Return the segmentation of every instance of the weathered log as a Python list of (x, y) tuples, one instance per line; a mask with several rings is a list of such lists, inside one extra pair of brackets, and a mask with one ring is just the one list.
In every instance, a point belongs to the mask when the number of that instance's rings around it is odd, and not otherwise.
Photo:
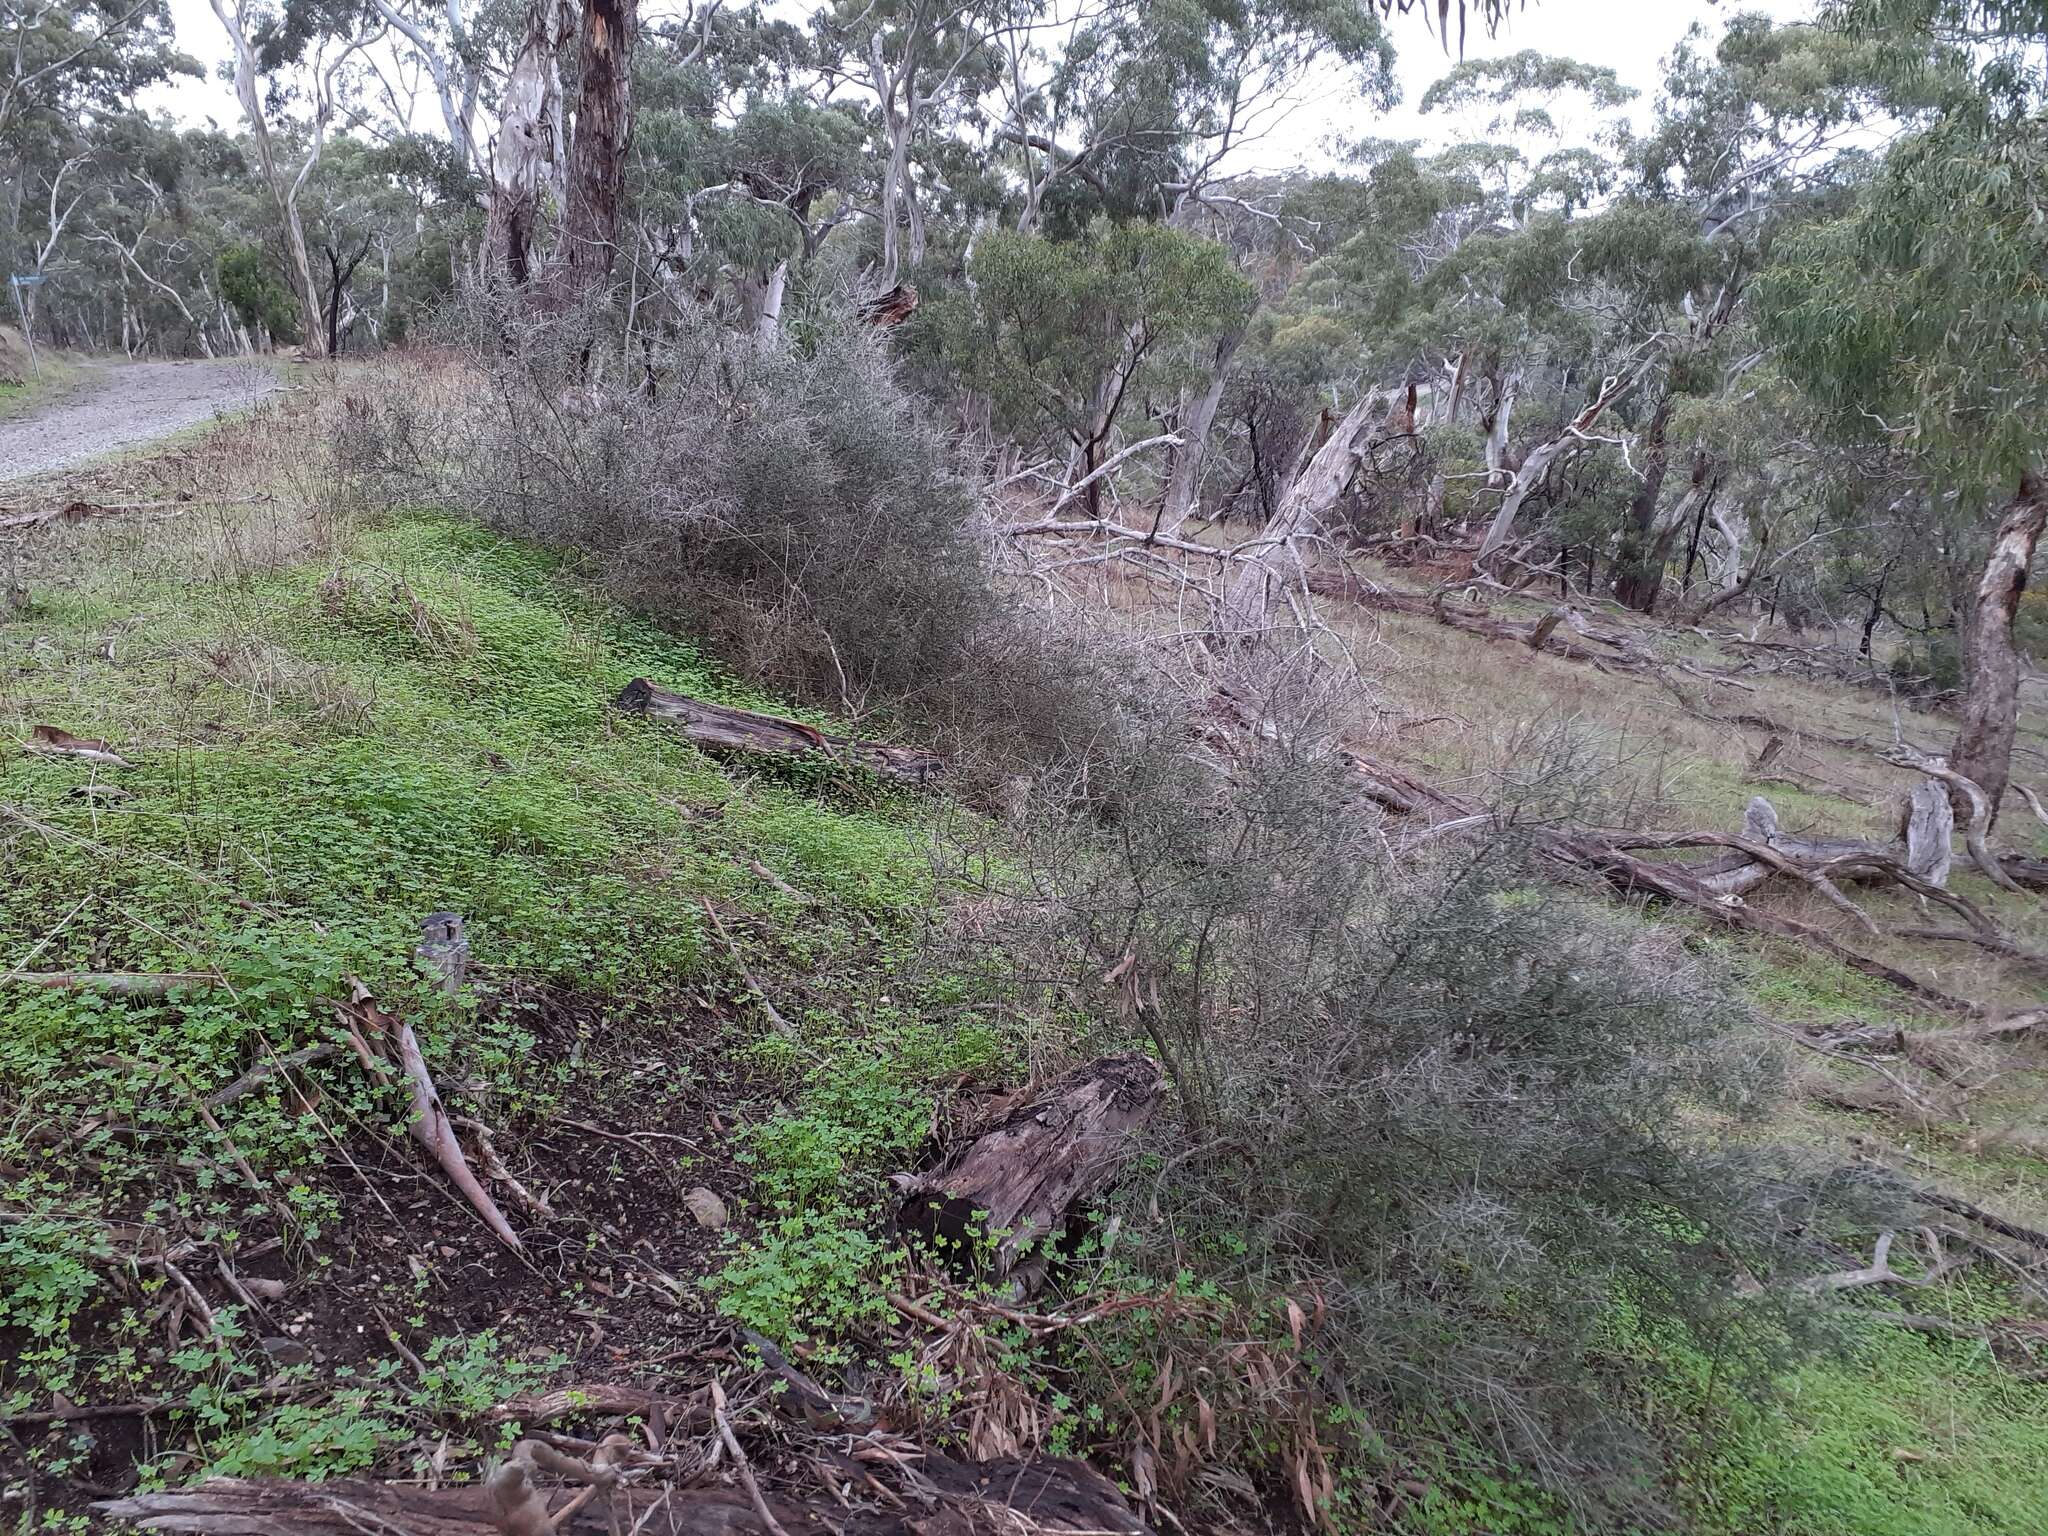
[(853, 762), (885, 778), (912, 784), (928, 783), (944, 770), (941, 759), (920, 749), (832, 735), (797, 721), (727, 706), (660, 689), (645, 679), (633, 679), (620, 694), (615, 705), (621, 712), (645, 714), (675, 726), (690, 742), (706, 750), (794, 758), (817, 756)]
[(1102, 1058), (1070, 1073), (984, 1130), (929, 1174), (897, 1177), (905, 1198), (901, 1219), (907, 1227), (958, 1241), (986, 1233), (1002, 1233), (992, 1257), (996, 1273), (1009, 1273), (1028, 1246), (1060, 1230), (1075, 1209), (1104, 1192), (1122, 1171), (1132, 1151), (1131, 1134), (1149, 1121), (1164, 1099), (1163, 1071), (1155, 1059), (1136, 1053)]
[[(928, 1451), (912, 1456), (924, 1498), (898, 1512), (809, 1504), (774, 1494), (764, 1496), (765, 1511), (788, 1536), (915, 1536), (988, 1529), (1148, 1536), (1147, 1529), (1112, 1483), (1079, 1462), (1049, 1459), (1008, 1459), (966, 1465)], [(428, 1489), (349, 1478), (320, 1483), (217, 1479), (186, 1489), (142, 1493), (94, 1505), (99, 1515), (150, 1530), (210, 1536), (362, 1536), (362, 1532), (403, 1532), (410, 1536), (503, 1536), (488, 1489), (479, 1485)], [(665, 1536), (769, 1536), (769, 1526), (746, 1493), (737, 1488), (665, 1486), (643, 1482), (588, 1501), (565, 1518), (568, 1494), (555, 1494), (558, 1536), (591, 1536), (638, 1528)]]

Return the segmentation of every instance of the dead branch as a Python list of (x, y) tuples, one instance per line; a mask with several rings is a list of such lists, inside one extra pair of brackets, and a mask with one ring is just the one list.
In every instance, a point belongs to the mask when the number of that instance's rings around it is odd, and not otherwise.
[(273, 1078), (328, 1059), (340, 1054), (342, 1048), (333, 1042), (322, 1042), (275, 1057), (242, 1075), (224, 1087), (206, 1096), (203, 1102), (207, 1108), (217, 1110), (242, 1098)]
[(1978, 869), (1995, 885), (2015, 893), (2021, 889), (1989, 852), (1987, 839), (1992, 817), (1992, 807), (1984, 790), (1973, 780), (1951, 768), (1941, 759), (1928, 757), (1900, 744), (1883, 754), (1886, 761), (1898, 766), (1910, 768), (1946, 784), (1970, 805), (1970, 816), (1965, 831), (1965, 845)]
[(744, 982), (757, 1001), (774, 1032), (782, 1037), (793, 1041), (799, 1038), (797, 1031), (778, 1011), (746, 965), (742, 953), (708, 898), (699, 898), (701, 904)]
[(411, 1090), (414, 1110), (411, 1133), (433, 1156), (448, 1177), (488, 1227), (509, 1249), (524, 1255), (524, 1244), (470, 1167), (433, 1082), (415, 1033), (408, 1022), (380, 1010), (366, 987), (358, 981), (352, 982), (354, 996), (341, 1018), (345, 1028), (359, 1024), (371, 1047), (388, 1044), (396, 1047), (399, 1067)]
[(0, 984), (13, 984), (62, 991), (102, 991), (119, 996), (163, 996), (182, 991), (211, 989), (223, 985), (223, 978), (215, 972), (132, 973), (128, 972), (14, 972), (0, 974)]

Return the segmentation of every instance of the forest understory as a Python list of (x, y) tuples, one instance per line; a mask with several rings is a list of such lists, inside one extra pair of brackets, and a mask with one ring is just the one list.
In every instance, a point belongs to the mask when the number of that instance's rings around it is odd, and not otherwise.
[[(1110, 1216), (1023, 1284), (911, 1220), (910, 1178), (949, 1167), (980, 1131), (1119, 1049), (1151, 1052), (1141, 957), (1048, 991), (1018, 977), (1044, 961), (1016, 907), (1042, 857), (1015, 801), (993, 819), (836, 752), (699, 752), (664, 721), (613, 707), (628, 682), (787, 719), (698, 644), (637, 617), (559, 557), (428, 508), (381, 509), (339, 492), (329, 445), (373, 395), (460, 392), (445, 361), (394, 378), (349, 371), (163, 454), (10, 496), (73, 509), (15, 534), (6, 658), (7, 943), (5, 1221), (9, 1514), (25, 1530), (156, 1513), (210, 1529), (492, 1530), (509, 1449), (538, 1485), (599, 1485), (564, 1528), (875, 1529), (942, 1519), (1053, 1530), (1311, 1522), (1428, 1531), (1572, 1531), (1591, 1518), (1448, 1419), (1357, 1438), (1320, 1362), (1338, 1308), (1310, 1286), (1203, 1277), (1213, 1225), (1094, 1184), (1081, 1206)], [(2040, 1112), (2038, 898), (1999, 889), (1960, 857), (1946, 887), (2011, 948), (1900, 935), (1970, 924), (1893, 885), (1776, 878), (1738, 901), (1788, 938), (1574, 866), (1547, 872), (1581, 916), (1618, 901), (1663, 965), (1705, 956), (1737, 991), (1739, 1048), (1790, 1054), (1787, 1096), (1725, 1125), (1911, 1193), (1792, 1290), (1828, 1302), (1826, 1348), (1785, 1365), (1769, 1396), (1717, 1395), (1712, 1357), (1617, 1310), (1584, 1347), (1654, 1436), (1660, 1465), (1631, 1528), (1872, 1532), (2024, 1530), (2040, 1517), (2048, 1174)], [(1427, 865), (1512, 827), (1635, 849), (1741, 834), (1753, 795), (1776, 807), (1778, 836), (1892, 844), (1894, 808), (1923, 778), (1887, 757), (1941, 740), (1946, 719), (1830, 673), (1817, 639), (1755, 625), (1659, 629), (1603, 613), (1547, 625), (1548, 599), (1428, 596), (1430, 571), (1319, 557), (1319, 614), (1371, 684), (1371, 706), (1332, 747), (1391, 866)], [(1172, 622), (1162, 584), (1103, 563), (1062, 574), (1063, 602), (1137, 636)], [(394, 1032), (414, 1028), (478, 1195), (466, 1196), (418, 1133)], [(1165, 1222), (1187, 1271), (1119, 1257), (1118, 1226)], [(1192, 1148), (1142, 1136), (1116, 1168), (1142, 1185)], [(462, 985), (451, 995), (425, 918), (461, 915)], [(294, 1479), (299, 1495), (175, 1495), (206, 1477)], [(2026, 685), (2018, 762), (2048, 747), (2036, 684)], [(1198, 751), (1244, 733), (1224, 708), (1196, 724)], [(824, 741), (861, 734), (861, 721), (809, 716)], [(1873, 979), (1865, 961), (1905, 972), (1928, 997)], [(2044, 840), (2007, 820), (2003, 841), (2030, 856)]]

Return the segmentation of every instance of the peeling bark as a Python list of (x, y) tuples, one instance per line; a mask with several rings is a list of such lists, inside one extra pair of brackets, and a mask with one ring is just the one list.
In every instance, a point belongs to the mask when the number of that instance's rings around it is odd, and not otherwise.
[(997, 1273), (1009, 1273), (1030, 1246), (1060, 1231), (1073, 1213), (1106, 1190), (1123, 1169), (1133, 1148), (1131, 1134), (1147, 1123), (1165, 1099), (1161, 1064), (1147, 1055), (1131, 1054), (1100, 1059), (1071, 1073), (988, 1128), (931, 1174), (898, 1179), (906, 1197), (905, 1222), (959, 1241), (984, 1233), (1003, 1233), (993, 1255)]
[[(2009, 779), (2011, 754), (2016, 726), (2019, 662), (2012, 635), (2013, 622), (2039, 538), (2048, 519), (2048, 487), (2031, 471), (2022, 475), (2018, 491), (2003, 516), (1961, 630), (1965, 691), (1961, 723), (1947, 761), (1952, 769), (1981, 788), (1989, 805), (1989, 820), (1993, 825)], [(1951, 803), (1959, 815), (1970, 809), (1961, 791), (1952, 789)]]

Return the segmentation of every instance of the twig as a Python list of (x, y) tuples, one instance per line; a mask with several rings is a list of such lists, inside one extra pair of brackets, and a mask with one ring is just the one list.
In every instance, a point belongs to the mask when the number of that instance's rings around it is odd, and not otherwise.
[(719, 1381), (714, 1377), (710, 1383), (711, 1405), (714, 1422), (721, 1441), (734, 1462), (736, 1472), (757, 1516), (770, 1536), (788, 1536), (787, 1532), (770, 1509), (733, 1430), (727, 1411), (727, 1401)]
[(725, 946), (743, 980), (754, 995), (774, 1031), (785, 1038), (793, 1041), (798, 1038), (798, 1033), (776, 1009), (746, 965), (738, 946), (726, 928), (709, 899), (700, 897), (700, 903)]

